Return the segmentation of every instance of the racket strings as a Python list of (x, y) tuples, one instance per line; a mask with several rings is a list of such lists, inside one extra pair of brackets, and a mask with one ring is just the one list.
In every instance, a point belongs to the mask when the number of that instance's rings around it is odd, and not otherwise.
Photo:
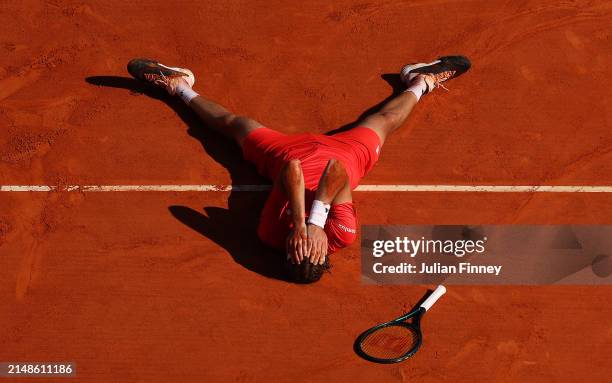
[(419, 335), (416, 330), (410, 327), (392, 325), (390, 326), (381, 328), (371, 333), (364, 338), (360, 345), (361, 350), (366, 354), (374, 358), (391, 360), (399, 358), (409, 353), (418, 345)]

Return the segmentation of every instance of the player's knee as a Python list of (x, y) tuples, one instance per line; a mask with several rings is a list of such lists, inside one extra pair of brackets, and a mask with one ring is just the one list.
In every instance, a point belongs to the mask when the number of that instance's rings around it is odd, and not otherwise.
[(401, 124), (402, 118), (401, 114), (396, 112), (390, 111), (385, 111), (387, 112), (383, 112), (379, 113), (379, 116), (382, 122), (386, 129), (393, 129)]
[(255, 121), (250, 118), (244, 116), (236, 115), (232, 115), (230, 125), (237, 129), (241, 130), (245, 130), (252, 129), (260, 125)]
[(222, 115), (219, 119), (223, 125), (227, 128), (228, 128), (234, 125), (236, 120), (239, 117), (236, 115), (231, 113), (227, 113), (227, 114)]
[(238, 126), (243, 125), (247, 122), (247, 118), (239, 115), (232, 115), (231, 118), (231, 125)]

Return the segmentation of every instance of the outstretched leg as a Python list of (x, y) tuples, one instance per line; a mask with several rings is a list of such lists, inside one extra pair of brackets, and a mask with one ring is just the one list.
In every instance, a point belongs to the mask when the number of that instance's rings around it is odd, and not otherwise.
[(241, 146), (244, 139), (252, 130), (262, 127), (263, 125), (252, 119), (234, 114), (222, 106), (199, 95), (189, 101), (188, 105), (203, 121), (208, 127), (225, 136), (234, 140)]
[(378, 111), (368, 116), (356, 125), (367, 127), (375, 131), (379, 137), (381, 144), (384, 144), (387, 136), (404, 124), (409, 115), (418, 101), (417, 95), (410, 91), (406, 91), (391, 99)]
[(407, 86), (407, 90), (388, 101), (378, 112), (368, 116), (358, 123), (358, 126), (365, 126), (375, 131), (379, 137), (382, 145), (390, 133), (402, 126), (421, 96), (431, 91), (437, 87), (443, 87), (442, 83), (460, 75), (466, 72), (471, 66), (470, 62), (465, 56), (444, 56), (431, 63), (421, 63), (405, 65), (400, 74), (402, 80)]
[(163, 87), (169, 94), (179, 96), (202, 120), (209, 128), (235, 141), (241, 146), (245, 137), (253, 130), (263, 126), (258, 122), (252, 119), (234, 114), (222, 106), (201, 96), (192, 89), (196, 78), (190, 70), (183, 68), (169, 67), (155, 61), (146, 59), (133, 59), (128, 64), (128, 71), (137, 79)]

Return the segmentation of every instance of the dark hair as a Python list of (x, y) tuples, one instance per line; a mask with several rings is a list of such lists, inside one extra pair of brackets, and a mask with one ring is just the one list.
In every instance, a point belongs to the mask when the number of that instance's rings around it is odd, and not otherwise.
[(315, 265), (310, 263), (308, 259), (303, 260), (300, 264), (293, 264), (290, 259), (286, 260), (285, 265), (285, 269), (289, 280), (296, 283), (307, 284), (316, 282), (321, 279), (324, 273), (329, 271), (332, 266), (329, 261), (329, 257), (327, 256), (323, 265)]

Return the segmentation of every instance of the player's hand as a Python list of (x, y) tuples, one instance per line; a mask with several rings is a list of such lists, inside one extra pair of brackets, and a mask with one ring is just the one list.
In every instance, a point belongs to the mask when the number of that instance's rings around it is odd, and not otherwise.
[(286, 248), (288, 257), (291, 258), (293, 263), (300, 264), (302, 260), (310, 255), (310, 250), (308, 242), (307, 226), (304, 222), (295, 226), (293, 230), (290, 232), (286, 242)]
[(328, 244), (328, 239), (324, 230), (320, 227), (316, 225), (310, 224), (308, 226), (307, 235), (310, 251), (310, 262), (313, 264), (318, 264), (322, 265), (325, 261), (325, 258), (327, 254)]

